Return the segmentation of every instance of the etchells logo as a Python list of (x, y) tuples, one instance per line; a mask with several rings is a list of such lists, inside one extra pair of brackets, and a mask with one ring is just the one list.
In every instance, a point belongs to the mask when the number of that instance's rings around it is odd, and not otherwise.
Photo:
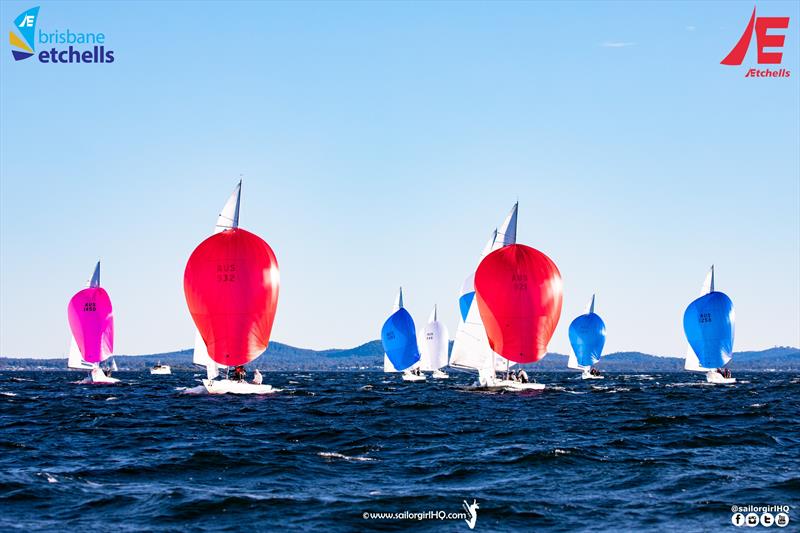
[(34, 41), (36, 24), (38, 17), (39, 7), (34, 7), (20, 14), (14, 21), (14, 25), (15, 29), (18, 33), (12, 30), (9, 35), (10, 43), (12, 47), (12, 55), (16, 61), (27, 59), (34, 55), (35, 47)]
[[(101, 32), (75, 32), (70, 29), (64, 31), (36, 29), (40, 7), (36, 6), (25, 11), (15, 18), (14, 27), (9, 35), (14, 61), (20, 61), (34, 56), (42, 63), (64, 64), (83, 63), (113, 63), (115, 59), (113, 50), (106, 49), (106, 35)], [(37, 44), (42, 45), (40, 52), (36, 52)]]
[[(743, 62), (750, 46), (752, 35), (756, 33), (757, 63), (761, 65), (781, 65), (783, 53), (779, 51), (768, 52), (764, 48), (779, 49), (784, 46), (785, 34), (767, 33), (771, 30), (787, 29), (789, 25), (789, 17), (756, 17), (756, 7), (754, 7), (751, 17), (741, 37), (728, 55), (720, 63), (724, 65), (740, 66)], [(790, 77), (790, 70), (783, 68), (775, 70), (767, 68), (762, 69), (751, 68), (746, 72), (745, 77)]]

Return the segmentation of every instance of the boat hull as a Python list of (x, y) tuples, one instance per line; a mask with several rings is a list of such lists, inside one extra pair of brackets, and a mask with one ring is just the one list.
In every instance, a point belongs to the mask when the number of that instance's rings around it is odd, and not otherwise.
[(261, 384), (259, 385), (251, 383), (235, 381), (226, 379), (220, 380), (213, 380), (203, 379), (203, 385), (209, 394), (255, 394), (259, 395), (275, 393), (281, 391), (274, 388), (270, 385)]
[(109, 385), (119, 383), (119, 379), (108, 376), (100, 369), (96, 369), (91, 372), (89, 376), (76, 383), (82, 384), (105, 385)]
[(436, 370), (432, 373), (431, 377), (434, 379), (449, 379), (449, 375), (441, 370)]
[(171, 368), (169, 367), (163, 367), (159, 368), (151, 368), (150, 370), (150, 374), (153, 375), (171, 375)]
[(736, 378), (726, 378), (722, 376), (722, 375), (715, 371), (711, 371), (706, 374), (706, 379), (708, 383), (721, 384), (736, 384)]
[(403, 374), (402, 379), (407, 382), (425, 382), (427, 378), (423, 375), (407, 374)]
[(604, 375), (598, 375), (600, 374), (594, 375), (588, 372), (583, 372), (581, 377), (585, 380), (600, 379), (604, 379)]

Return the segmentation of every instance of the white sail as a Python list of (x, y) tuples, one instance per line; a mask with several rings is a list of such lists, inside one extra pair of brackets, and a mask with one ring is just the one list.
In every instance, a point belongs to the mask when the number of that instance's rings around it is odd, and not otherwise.
[(118, 371), (118, 367), (115, 360), (116, 359), (112, 360), (111, 369), (111, 370), (115, 372)]
[(418, 342), (421, 357), (420, 362), (420, 369), (426, 371), (434, 371), (447, 366), (448, 359), (449, 333), (446, 327), (442, 322), (438, 321), (437, 310), (435, 305), (428, 322), (421, 330), (418, 336)]
[(593, 294), (591, 299), (589, 303), (587, 305), (585, 309), (584, 314), (590, 314), (594, 313), (595, 303), (595, 295)]
[(229, 229), (234, 229), (238, 227), (242, 180), (240, 180), (219, 215), (217, 221), (215, 228), (215, 234)]
[[(516, 364), (491, 351), (488, 340), (477, 306), (477, 302), (473, 299), (465, 321), (460, 322), (455, 338), (450, 364), (457, 367), (477, 369), (492, 369), (496, 371), (504, 371)], [(516, 243), (518, 204), (516, 202), (499, 229), (495, 230), (489, 244), (484, 248), (479, 263), (491, 252)], [(474, 270), (462, 286), (462, 295), (466, 293), (467, 284), (474, 291)], [(484, 366), (472, 366), (476, 364)]]
[[(700, 364), (699, 359), (690, 345), (688, 345), (684, 368), (688, 371), (705, 372), (713, 371), (717, 369), (704, 368)], [(700, 297), (714, 291), (714, 266), (712, 265), (704, 280), (703, 284), (701, 288)]]
[(456, 334), (450, 360), (450, 366), (469, 369), (494, 369), (493, 359), (495, 355), (489, 346), (487, 335), (483, 323), (481, 322), (477, 305), (472, 305), (469, 310), (467, 318), (459, 324)]
[[(214, 230), (214, 234), (220, 233), (227, 230), (238, 228), (241, 194), (242, 180), (239, 180), (231, 195), (225, 204), (218, 217)], [(195, 326), (195, 339), (193, 357), (193, 363), (198, 365), (205, 366), (207, 370), (207, 376), (210, 381), (217, 377), (221, 368), (226, 368), (222, 365), (219, 365), (211, 359), (208, 353), (206, 344), (197, 328)]]
[(81, 353), (74, 336), (70, 333), (70, 346), (68, 358), (68, 368), (75, 369), (91, 369), (93, 365), (84, 361)]
[(518, 202), (513, 206), (511, 211), (497, 231), (497, 235), (491, 251), (497, 250), (509, 245), (516, 244), (517, 222)]
[(100, 260), (97, 263), (91, 279), (89, 283), (89, 288), (96, 288), (100, 286)]
[(567, 367), (571, 369), (581, 370), (583, 371), (587, 371), (592, 367), (590, 366), (580, 365), (578, 362), (576, 357), (574, 353), (570, 353), (568, 358)]

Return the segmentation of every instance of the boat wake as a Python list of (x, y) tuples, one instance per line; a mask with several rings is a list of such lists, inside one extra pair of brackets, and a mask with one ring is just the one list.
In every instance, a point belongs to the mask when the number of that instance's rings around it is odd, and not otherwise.
[(323, 457), (329, 459), (339, 459), (347, 461), (362, 461), (364, 462), (375, 461), (377, 459), (363, 456), (349, 456), (336, 452), (318, 452), (317, 456)]

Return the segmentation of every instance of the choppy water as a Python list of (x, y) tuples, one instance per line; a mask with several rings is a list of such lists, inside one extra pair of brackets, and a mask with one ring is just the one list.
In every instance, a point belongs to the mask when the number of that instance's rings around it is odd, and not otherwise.
[(800, 523), (796, 507), (800, 499), (800, 375), (740, 374), (737, 386), (709, 386), (689, 374), (608, 375), (604, 381), (583, 381), (570, 374), (541, 374), (537, 378), (551, 387), (543, 392), (494, 394), (458, 391), (470, 376), (453, 372), (451, 380), (408, 385), (379, 373), (265, 373), (265, 382), (287, 390), (273, 396), (186, 396), (175, 388), (197, 384), (191, 372), (165, 376), (118, 372), (125, 384), (110, 386), (73, 385), (76, 373), (0, 373), (0, 525), (3, 529), (123, 531), (248, 530), (398, 530), (403, 529), (469, 531), (464, 521), (369, 521), (361, 518), (365, 511), (389, 512), (442, 510), (461, 513), (463, 499), (480, 503), (475, 531), (512, 530), (713, 530), (731, 526), (731, 504), (792, 504), (790, 530)]

